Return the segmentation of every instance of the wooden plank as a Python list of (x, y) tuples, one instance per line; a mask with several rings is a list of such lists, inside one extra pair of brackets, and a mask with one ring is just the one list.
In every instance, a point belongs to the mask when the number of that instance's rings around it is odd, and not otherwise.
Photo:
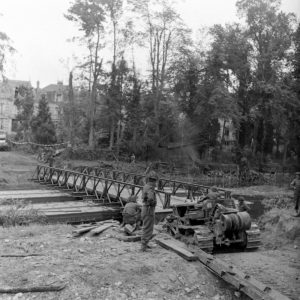
[(131, 235), (129, 236), (116, 236), (116, 237), (119, 241), (126, 242), (139, 242), (141, 240), (141, 236), (139, 235)]
[(102, 225), (95, 228), (90, 231), (92, 235), (100, 234), (101, 233), (109, 228), (113, 226), (117, 226), (116, 225), (112, 223), (109, 223)]
[(169, 250), (171, 250), (183, 257), (185, 259), (189, 261), (193, 261), (197, 260), (197, 257), (192, 253), (186, 249), (184, 248), (184, 244), (177, 241), (173, 239), (160, 238), (156, 238), (155, 241), (161, 246)]
[(35, 253), (29, 253), (25, 254), (1, 254), (0, 257), (27, 257), (40, 256), (44, 256), (43, 254)]
[(125, 236), (117, 237), (118, 240), (126, 242), (134, 242), (141, 241), (141, 236), (139, 235), (135, 235), (137, 236)]
[(98, 226), (89, 226), (91, 227), (86, 227), (74, 230), (73, 229), (73, 234), (78, 235), (88, 232), (91, 230), (96, 228)]
[(209, 270), (224, 280), (229, 283), (252, 299), (265, 300), (289, 300), (289, 298), (283, 295), (277, 291), (255, 279), (255, 278), (244, 273), (240, 270), (233, 266), (199, 249), (195, 252), (200, 262), (204, 264)]
[(27, 293), (40, 292), (38, 293), (45, 292), (49, 292), (60, 291), (66, 287), (66, 284), (55, 285), (47, 284), (47, 285), (20, 287), (4, 287), (0, 286), (0, 293), (11, 293), (15, 294), (22, 293)]

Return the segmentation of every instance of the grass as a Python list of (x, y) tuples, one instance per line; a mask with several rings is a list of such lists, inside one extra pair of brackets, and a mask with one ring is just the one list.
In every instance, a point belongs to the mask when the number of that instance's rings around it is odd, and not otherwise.
[(0, 213), (0, 223), (3, 227), (7, 227), (21, 225), (28, 225), (34, 223), (39, 223), (44, 224), (46, 220), (46, 217), (40, 213), (37, 209), (32, 208), (31, 204), (19, 199), (6, 199), (0, 201), (1, 208)]

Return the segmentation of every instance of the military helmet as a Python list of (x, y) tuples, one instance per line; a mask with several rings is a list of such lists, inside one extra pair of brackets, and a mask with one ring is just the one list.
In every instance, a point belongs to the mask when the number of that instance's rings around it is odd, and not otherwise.
[(158, 180), (158, 176), (156, 172), (154, 171), (150, 171), (147, 175), (147, 180), (156, 181)]
[(137, 202), (137, 196), (136, 195), (132, 195), (128, 198), (127, 202)]
[(238, 200), (240, 201), (238, 202), (244, 202), (245, 200), (245, 198), (241, 196), (240, 196)]

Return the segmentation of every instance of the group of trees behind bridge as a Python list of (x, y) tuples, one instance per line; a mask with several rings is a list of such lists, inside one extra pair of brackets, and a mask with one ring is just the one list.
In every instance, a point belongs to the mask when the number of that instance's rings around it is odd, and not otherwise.
[[(87, 48), (86, 57), (78, 57), (70, 73), (68, 94), (63, 107), (64, 116), (57, 132), (61, 138), (75, 144), (79, 142), (84, 143), (91, 148), (106, 147), (117, 152), (124, 151), (138, 155), (159, 155), (160, 149), (171, 144), (193, 144), (198, 153), (206, 153), (208, 148), (223, 149), (225, 138), (220, 135), (220, 128), (230, 122), (234, 125), (236, 138), (235, 149), (247, 149), (254, 155), (259, 155), (262, 159), (267, 157), (278, 158), (284, 161), (291, 156), (300, 158), (300, 26), (294, 14), (281, 11), (280, 0), (238, 0), (236, 5), (240, 23), (221, 25), (217, 24), (207, 29), (198, 30), (198, 38), (193, 38), (192, 32), (180, 17), (175, 5), (171, 1), (139, 0), (75, 0), (65, 14), (66, 18), (77, 25), (81, 35), (72, 39)], [(144, 73), (139, 72), (142, 52)]]

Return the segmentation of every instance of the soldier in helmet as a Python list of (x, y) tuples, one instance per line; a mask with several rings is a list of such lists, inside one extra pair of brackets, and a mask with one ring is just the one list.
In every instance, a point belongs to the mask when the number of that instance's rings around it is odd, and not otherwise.
[(300, 193), (300, 172), (296, 172), (296, 178), (292, 181), (290, 185), (294, 188), (294, 197), (295, 203), (296, 217), (300, 217), (299, 205)]
[(216, 187), (212, 187), (208, 193), (203, 199), (204, 200), (205, 200), (209, 199), (214, 201), (218, 199), (220, 196), (220, 195), (217, 188)]
[(239, 197), (238, 204), (238, 210), (241, 212), (246, 212), (244, 211), (248, 212), (250, 211), (250, 207), (245, 203), (245, 201), (244, 197)]
[(141, 209), (139, 204), (137, 204), (137, 196), (135, 195), (133, 195), (129, 197), (122, 213), (123, 217), (123, 223), (126, 224), (134, 225), (139, 223), (141, 219)]
[(143, 227), (141, 241), (142, 245), (141, 247), (141, 251), (145, 251), (149, 248), (148, 243), (152, 237), (154, 225), (155, 217), (155, 208), (157, 203), (156, 199), (155, 190), (158, 178), (157, 174), (153, 171), (150, 171), (147, 177), (147, 183), (144, 185), (142, 193), (142, 209), (141, 214), (143, 223)]

